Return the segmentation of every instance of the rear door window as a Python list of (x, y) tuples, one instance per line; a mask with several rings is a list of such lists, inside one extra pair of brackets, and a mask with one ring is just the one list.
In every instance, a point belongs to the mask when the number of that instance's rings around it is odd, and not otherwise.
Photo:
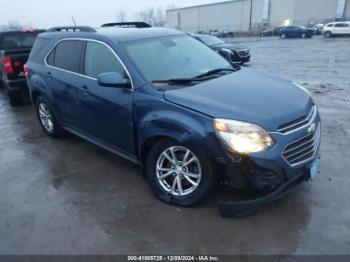
[(63, 69), (71, 72), (78, 73), (80, 72), (80, 62), (81, 52), (83, 44), (83, 41), (77, 40), (64, 40), (58, 44), (50, 54), (47, 59), (47, 63), (61, 69)]
[(96, 78), (102, 73), (116, 72), (120, 74), (124, 77), (126, 76), (125, 70), (114, 53), (106, 45), (96, 42), (88, 41), (86, 45), (85, 57), (84, 68), (84, 74), (89, 77)]

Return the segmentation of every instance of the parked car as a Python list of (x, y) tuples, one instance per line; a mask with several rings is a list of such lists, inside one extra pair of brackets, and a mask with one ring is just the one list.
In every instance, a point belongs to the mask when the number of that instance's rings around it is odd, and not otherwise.
[(279, 30), (279, 34), (282, 39), (289, 38), (311, 38), (313, 34), (313, 30), (302, 26), (288, 26)]
[(273, 36), (274, 34), (274, 30), (270, 28), (263, 28), (260, 32), (260, 36), (263, 37)]
[(316, 35), (320, 35), (322, 34), (322, 30), (324, 26), (324, 24), (318, 24), (314, 25), (311, 29), (313, 30), (313, 34)]
[(270, 28), (263, 28), (260, 33), (261, 38), (262, 37), (273, 36), (279, 36), (279, 30), (283, 28), (284, 27), (276, 27), (272, 29)]
[(330, 38), (334, 36), (350, 36), (350, 22), (333, 22), (335, 23), (330, 23), (326, 25), (323, 29), (324, 36), (327, 38)]
[(34, 43), (36, 38), (39, 33), (43, 32), (43, 30), (30, 30), (28, 31), (12, 31), (0, 32), (0, 86), (5, 88), (8, 97), (11, 105), (14, 106), (20, 104), (22, 100), (22, 93), (27, 90), (25, 74), (23, 67), (27, 60), (31, 49)]
[(220, 39), (214, 36), (208, 35), (201, 35), (197, 34), (197, 35), (192, 34), (191, 36), (208, 46), (228, 60), (229, 62), (243, 64), (249, 62), (251, 57), (249, 49), (241, 46), (237, 44), (227, 43)]
[(201, 202), (210, 194), (215, 181), (220, 179), (235, 188), (243, 189), (254, 188), (264, 196), (251, 201), (218, 203), (222, 216), (238, 216), (246, 214), (282, 196), (292, 188), (316, 175), (318, 171), (321, 130), (318, 111), (309, 93), (302, 87), (248, 68), (243, 68), (233, 65), (207, 46), (184, 33), (167, 28), (124, 28), (106, 27), (98, 29), (79, 27), (72, 33), (69, 27), (53, 29), (39, 35), (27, 64), (27, 77), (32, 101), (40, 124), (47, 135), (54, 138), (61, 137), (65, 130), (142, 166), (149, 184), (155, 195), (163, 201), (182, 206), (192, 206)]

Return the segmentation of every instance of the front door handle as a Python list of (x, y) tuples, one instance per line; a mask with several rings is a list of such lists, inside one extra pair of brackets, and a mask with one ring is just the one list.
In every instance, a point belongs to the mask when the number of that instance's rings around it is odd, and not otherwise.
[(89, 95), (88, 88), (86, 85), (84, 85), (81, 87), (82, 91), (82, 95), (84, 96), (88, 96)]
[(52, 79), (52, 75), (51, 72), (47, 72), (46, 76), (49, 80)]

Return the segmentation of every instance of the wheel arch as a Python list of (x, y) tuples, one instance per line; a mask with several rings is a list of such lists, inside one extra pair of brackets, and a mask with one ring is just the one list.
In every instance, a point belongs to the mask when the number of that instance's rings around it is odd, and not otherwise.
[(181, 112), (175, 112), (163, 111), (156, 114), (152, 113), (148, 116), (144, 117), (139, 123), (138, 128), (138, 157), (141, 162), (144, 163), (147, 157), (149, 151), (153, 146), (156, 143), (163, 139), (168, 139), (189, 147), (198, 151), (206, 157), (210, 158), (215, 157), (223, 157), (223, 151), (216, 137), (211, 118), (204, 116), (199, 116), (196, 114), (184, 114)]
[(39, 90), (35, 89), (31, 92), (31, 95), (30, 93), (32, 104), (35, 106), (37, 98), (40, 96), (42, 96), (42, 94)]

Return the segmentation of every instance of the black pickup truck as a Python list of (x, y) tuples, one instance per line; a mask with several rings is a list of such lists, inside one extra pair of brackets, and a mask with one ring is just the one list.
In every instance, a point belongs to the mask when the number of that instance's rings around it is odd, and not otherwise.
[(30, 52), (39, 33), (44, 32), (44, 30), (31, 30), (27, 31), (10, 31), (0, 32), (0, 87), (4, 87), (9, 98), (10, 104), (13, 106), (19, 105), (22, 101), (23, 93), (27, 91), (26, 79), (25, 74), (24, 66), (28, 59)]

